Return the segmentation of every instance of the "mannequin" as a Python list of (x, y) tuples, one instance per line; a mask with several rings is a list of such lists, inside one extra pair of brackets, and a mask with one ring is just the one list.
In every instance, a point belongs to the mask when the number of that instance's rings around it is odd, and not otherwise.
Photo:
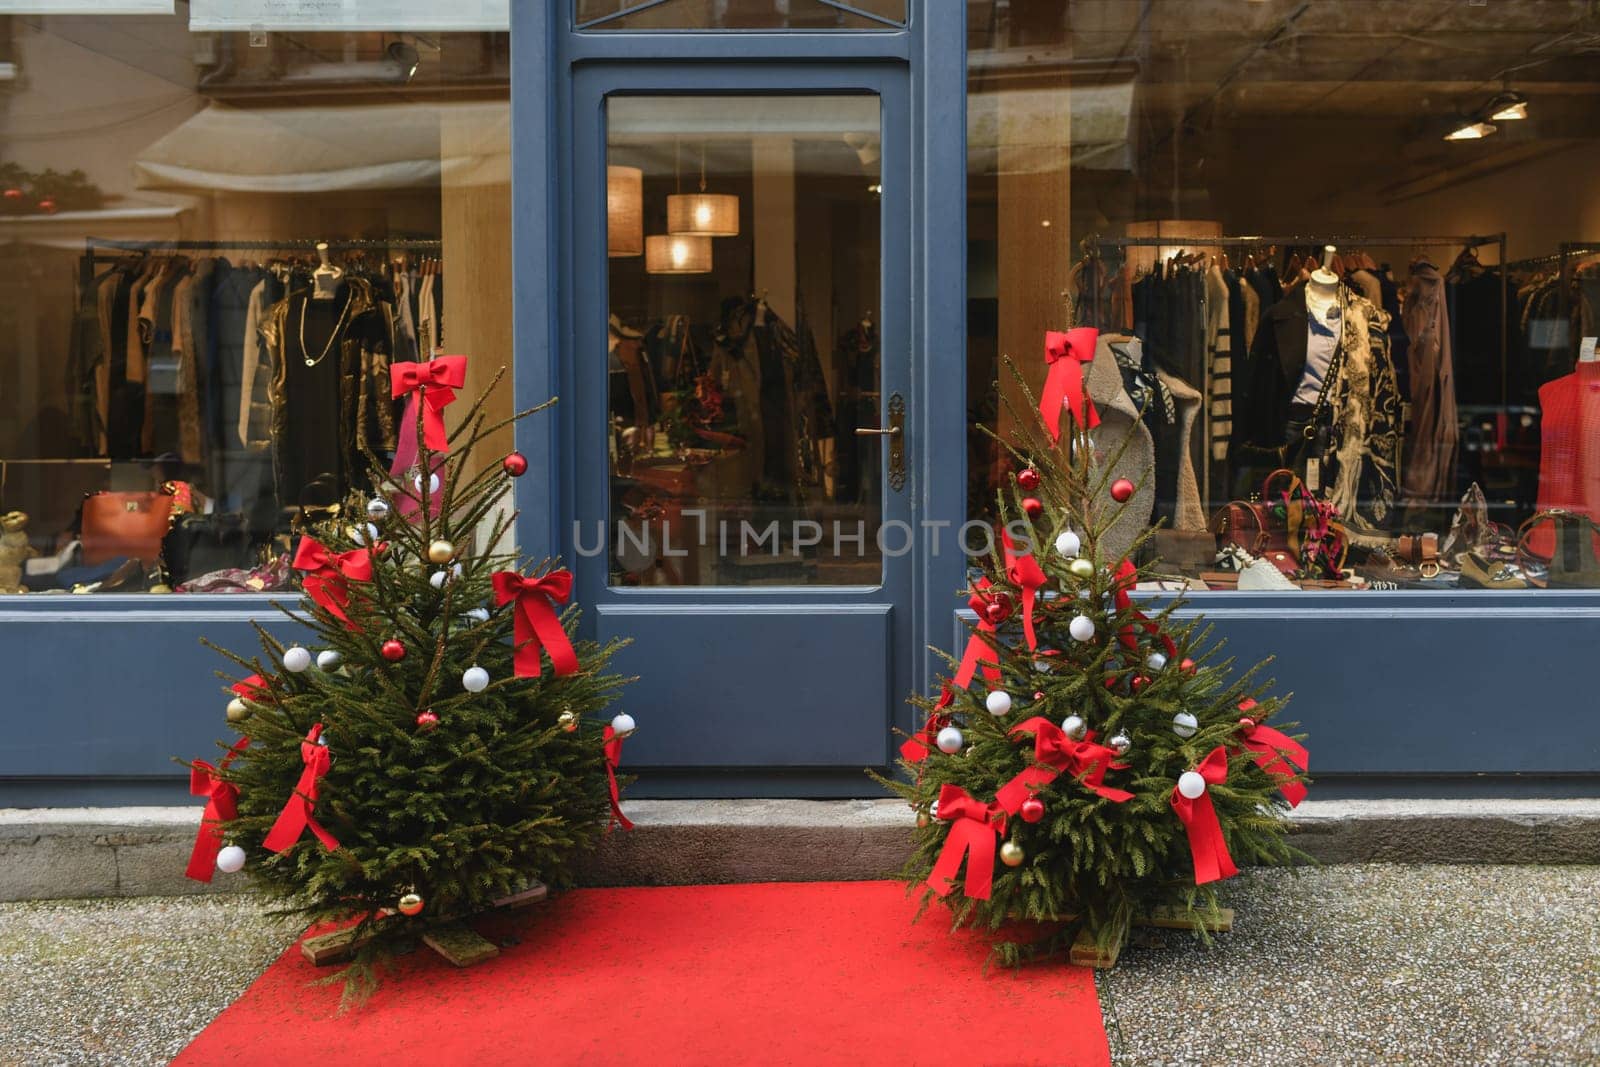
[(336, 297), (339, 284), (344, 275), (343, 269), (332, 263), (329, 256), (329, 246), (327, 242), (318, 242), (315, 247), (320, 261), (313, 274), (313, 300), (332, 300)]

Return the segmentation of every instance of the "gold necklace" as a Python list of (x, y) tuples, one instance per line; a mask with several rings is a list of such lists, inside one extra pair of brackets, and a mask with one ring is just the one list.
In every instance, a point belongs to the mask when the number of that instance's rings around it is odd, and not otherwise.
[(338, 339), (341, 327), (353, 301), (353, 292), (347, 292), (345, 303), (334, 326), (327, 343), (319, 356), (314, 359), (309, 355), (305, 339), (305, 323), (310, 304), (310, 296), (304, 300), (299, 328), (299, 340), (305, 365), (309, 367), (315, 367), (327, 356)]

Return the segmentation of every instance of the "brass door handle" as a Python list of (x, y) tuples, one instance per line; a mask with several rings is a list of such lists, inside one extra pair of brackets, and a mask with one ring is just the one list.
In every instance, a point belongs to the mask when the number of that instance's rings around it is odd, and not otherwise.
[(891, 490), (902, 491), (907, 478), (904, 429), (906, 413), (905, 401), (901, 394), (896, 392), (891, 394), (887, 405), (888, 425), (884, 427), (856, 427), (855, 434), (862, 437), (877, 436), (889, 438), (888, 451), (888, 482)]
[(871, 436), (875, 435), (890, 436), (898, 435), (901, 431), (901, 427), (897, 425), (893, 425), (887, 428), (874, 428), (858, 427), (855, 431), (856, 435), (861, 436)]

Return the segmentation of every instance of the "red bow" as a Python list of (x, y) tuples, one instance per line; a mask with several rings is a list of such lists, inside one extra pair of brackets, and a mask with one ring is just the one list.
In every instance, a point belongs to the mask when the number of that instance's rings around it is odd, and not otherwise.
[(565, 604), (570, 596), (573, 577), (566, 569), (558, 569), (536, 578), (528, 578), (515, 571), (496, 572), (492, 577), (497, 606), (515, 601), (515, 676), (520, 677), (538, 677), (541, 672), (540, 649), (548, 651), (556, 676), (575, 674), (579, 666), (576, 654), (550, 602)]
[(1018, 553), (1010, 534), (1002, 528), (1002, 541), (1007, 580), (1021, 590), (1021, 597), (1024, 633), (1028, 649), (1032, 652), (1037, 646), (1034, 622), (1034, 610), (1037, 591), (1047, 583), (1047, 577), (1032, 553)]
[[(960, 665), (951, 685), (944, 686), (937, 708), (941, 711), (954, 701), (953, 687), (967, 689), (981, 662), (983, 675), (987, 681), (996, 682), (1001, 678), (995, 647), (979, 635), (996, 633), (996, 627), (987, 614), (993, 599), (983, 594), (993, 583), (985, 577), (978, 580), (974, 593), (969, 598), (967, 606), (977, 614), (977, 631), (970, 637)], [(938, 729), (948, 722), (948, 716), (935, 712), (915, 735), (900, 746), (901, 755), (907, 762), (916, 763), (926, 759)]]
[(258, 674), (253, 674), (233, 684), (230, 688), (240, 698), (251, 700), (261, 703), (267, 702), (270, 698), (266, 681)]
[(1209, 791), (1209, 786), (1225, 782), (1227, 777), (1227, 752), (1223, 746), (1216, 746), (1195, 769), (1205, 779), (1208, 789), (1195, 799), (1186, 798), (1175, 787), (1170, 798), (1171, 805), (1186, 828), (1193, 858), (1195, 885), (1201, 885), (1235, 875), (1238, 871), (1229, 854)]
[(620, 807), (620, 793), (615, 771), (620, 764), (620, 755), (624, 738), (616, 733), (613, 727), (607, 725), (603, 732), (603, 749), (609, 784), (611, 814), (606, 833), (617, 825), (621, 825), (624, 830), (632, 830), (634, 825), (623, 813)]
[(219, 768), (205, 761), (196, 761), (191, 767), (190, 794), (208, 798), (186, 872), (187, 878), (209, 883), (213, 877), (217, 857), (224, 840), (224, 824), (237, 818), (238, 786), (220, 779), (219, 774), (250, 744), (249, 737), (242, 737), (222, 759)]
[[(439, 452), (447, 451), (448, 441), (442, 412), (455, 398), (455, 389), (464, 387), (467, 357), (462, 355), (436, 357), (424, 362), (397, 362), (390, 365), (392, 396), (397, 399), (408, 393), (419, 393), (423, 404), (423, 441), (428, 450)], [(407, 424), (415, 425), (417, 396), (412, 396), (406, 406), (405, 419)]]
[[(1256, 762), (1268, 775), (1278, 779), (1278, 788), (1291, 807), (1295, 807), (1306, 798), (1308, 790), (1305, 784), (1298, 780), (1300, 771), (1309, 770), (1309, 753), (1303, 745), (1286, 735), (1251, 718), (1247, 717), (1240, 720), (1241, 745), (1252, 752)], [(1247, 714), (1257, 706), (1256, 700), (1248, 698), (1240, 703), (1239, 710)]]
[(309, 597), (354, 630), (360, 630), (347, 617), (345, 610), (349, 602), (349, 581), (371, 582), (372, 566), (369, 550), (365, 548), (334, 554), (314, 538), (305, 535), (298, 544), (292, 564), (293, 568), (308, 572), (303, 579), (303, 588)]
[(1093, 361), (1098, 334), (1096, 328), (1080, 327), (1066, 332), (1048, 331), (1045, 336), (1045, 361), (1048, 368), (1047, 377), (1040, 400), (1040, 412), (1053, 441), (1059, 441), (1061, 413), (1066, 406), (1081, 430), (1092, 429), (1100, 423), (1099, 415), (1084, 390), (1084, 364)]
[(325, 745), (318, 743), (324, 726), (319, 723), (312, 726), (300, 747), (304, 768), (292, 794), (262, 843), (264, 849), (280, 853), (296, 844), (305, 829), (309, 828), (315, 837), (330, 851), (339, 848), (339, 842), (314, 819), (314, 808), (318, 791), (318, 780), (326, 774), (331, 764), (331, 755)]
[(1007, 813), (1015, 814), (1034, 789), (1048, 784), (1064, 773), (1069, 774), (1085, 788), (1106, 799), (1121, 803), (1132, 799), (1135, 794), (1101, 784), (1108, 769), (1125, 770), (1128, 765), (1116, 762), (1117, 754), (1112, 748), (1093, 743), (1094, 732), (1088, 732), (1082, 741), (1074, 740), (1053, 723), (1042, 717), (1033, 717), (1012, 728), (1011, 735), (1031, 732), (1035, 735), (1034, 757), (1037, 763), (1023, 770), (997, 792), (996, 800)]
[[(946, 784), (941, 787), (936, 818), (952, 823), (942, 850), (928, 879), (928, 885), (941, 896), (949, 894), (964, 854), (968, 863), (963, 892), (970, 899), (990, 899), (997, 837), (1005, 832), (1006, 814), (997, 803), (981, 804), (956, 785)], [(991, 825), (998, 819), (998, 826)]]
[[(1169, 636), (1161, 632), (1159, 626), (1138, 610), (1133, 610), (1130, 591), (1137, 582), (1137, 569), (1128, 559), (1123, 559), (1118, 568), (1114, 581), (1114, 602), (1118, 611), (1130, 610), (1144, 630), (1161, 641), (1169, 661), (1178, 658), (1175, 644)], [(1138, 648), (1134, 625), (1130, 623), (1122, 628), (1118, 638), (1123, 646), (1132, 652)]]

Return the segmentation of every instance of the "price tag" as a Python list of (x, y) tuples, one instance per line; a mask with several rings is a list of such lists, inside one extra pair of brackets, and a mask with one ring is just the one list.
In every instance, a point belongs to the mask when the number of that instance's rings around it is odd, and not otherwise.
[(1314, 493), (1320, 491), (1320, 460), (1314, 457), (1307, 460), (1305, 484), (1308, 491)]
[(1593, 336), (1588, 336), (1581, 339), (1579, 357), (1579, 362), (1592, 362), (1597, 360), (1597, 342), (1600, 338)]

